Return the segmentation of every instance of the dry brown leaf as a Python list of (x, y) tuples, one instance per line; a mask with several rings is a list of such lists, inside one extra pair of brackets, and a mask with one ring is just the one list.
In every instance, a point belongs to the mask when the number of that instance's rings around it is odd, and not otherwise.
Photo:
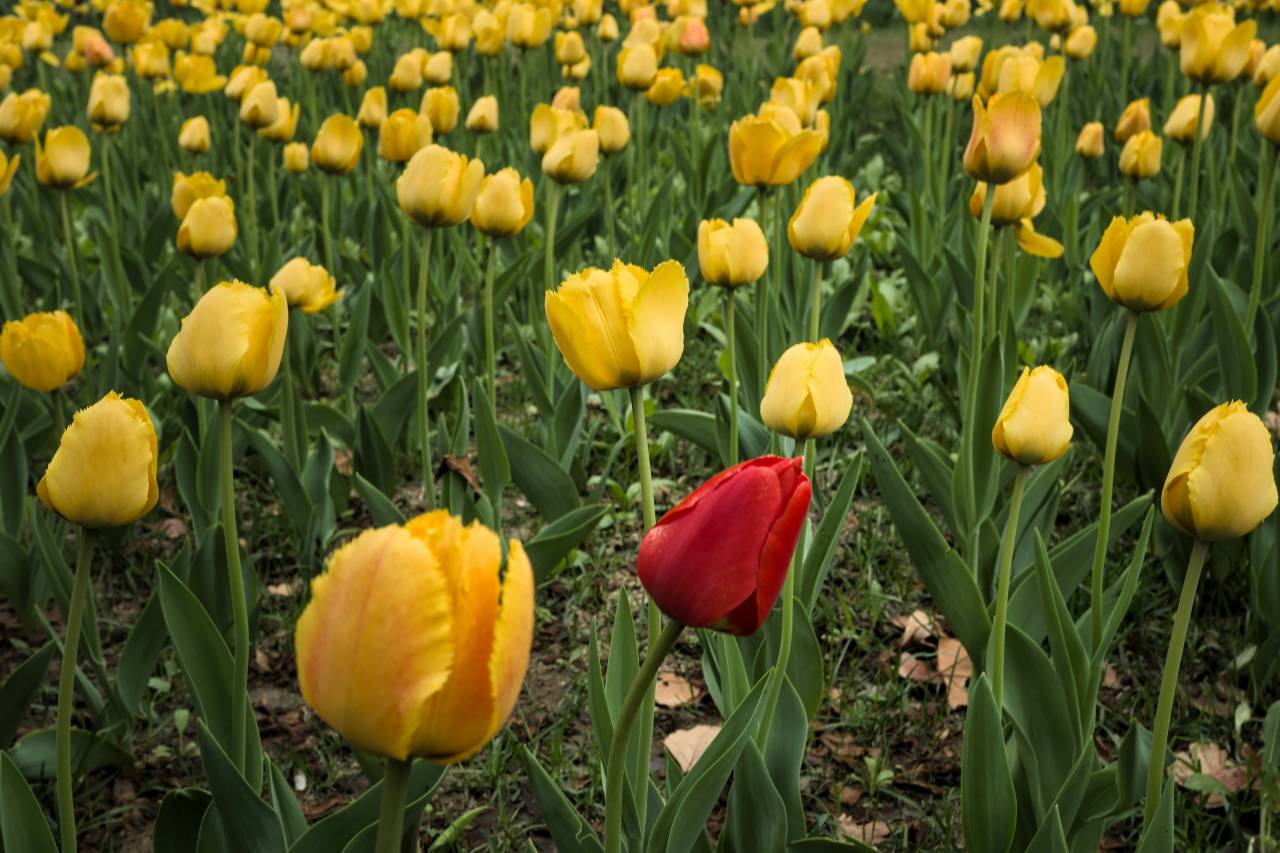
[(464, 456), (445, 455), (437, 470), (437, 476), (443, 475), (446, 471), (451, 471), (461, 476), (476, 493), (481, 493), (480, 485), (469, 458)]
[(699, 695), (697, 689), (686, 679), (675, 673), (661, 670), (657, 675), (655, 691), (655, 703), (666, 708), (676, 708), (693, 702)]
[(1102, 686), (1109, 689), (1118, 689), (1121, 685), (1118, 671), (1110, 663), (1106, 663), (1104, 671), (1104, 677), (1102, 682)]
[[(1226, 749), (1215, 743), (1197, 742), (1190, 745), (1187, 751), (1175, 752), (1173, 763), (1168, 772), (1179, 786), (1185, 786), (1190, 777), (1198, 773), (1216, 780), (1229, 792), (1235, 793), (1244, 789), (1248, 783), (1248, 771), (1246, 767), (1236, 764)], [(1223, 803), (1222, 796), (1217, 792), (1208, 794), (1204, 802), (1208, 807), (1220, 807)]]
[(344, 447), (339, 447), (334, 450), (333, 460), (335, 469), (343, 476), (350, 478), (353, 472), (353, 454), (351, 449)]
[(675, 759), (683, 772), (688, 773), (722, 728), (718, 725), (696, 725), (691, 728), (678, 730), (668, 735), (662, 743)]
[(880, 820), (874, 820), (863, 823), (857, 822), (847, 815), (841, 814), (837, 821), (842, 833), (848, 837), (860, 842), (873, 846), (886, 839), (893, 832), (887, 822)]
[(936, 664), (938, 676), (948, 689), (948, 707), (952, 710), (967, 706), (968, 692), (967, 688), (969, 679), (973, 673), (972, 662), (960, 641), (949, 637), (939, 638)]
[(267, 587), (267, 592), (271, 595), (279, 597), (291, 597), (293, 593), (292, 585), (288, 582), (280, 582), (282, 583), (270, 584)]
[(841, 805), (848, 807), (854, 806), (862, 799), (864, 792), (862, 788), (855, 786), (846, 786), (841, 789), (839, 799)]
[(927, 661), (918, 658), (906, 651), (900, 653), (898, 673), (899, 677), (918, 682), (930, 682), (936, 675)]
[(903, 631), (898, 641), (898, 647), (905, 647), (915, 642), (919, 642), (940, 634), (933, 616), (925, 611), (918, 609), (908, 615), (898, 615), (891, 620), (893, 624)]

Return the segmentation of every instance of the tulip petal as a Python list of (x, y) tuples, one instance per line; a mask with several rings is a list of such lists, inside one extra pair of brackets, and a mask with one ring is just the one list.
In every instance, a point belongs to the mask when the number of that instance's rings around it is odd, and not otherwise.
[(1064, 249), (1061, 243), (1045, 235), (1036, 232), (1030, 219), (1024, 219), (1016, 226), (1015, 235), (1019, 246), (1026, 252), (1036, 257), (1051, 259), (1059, 257), (1063, 254)]
[(640, 370), (640, 382), (650, 382), (673, 368), (680, 361), (684, 345), (684, 320), (688, 305), (689, 285), (682, 264), (670, 259), (658, 265), (640, 286), (628, 316), (628, 332), (636, 353)]

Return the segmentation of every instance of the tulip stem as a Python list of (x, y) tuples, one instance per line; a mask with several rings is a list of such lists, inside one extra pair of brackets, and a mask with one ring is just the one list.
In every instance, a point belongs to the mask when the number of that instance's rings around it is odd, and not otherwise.
[[(544, 250), (544, 291), (552, 291), (556, 288), (555, 275), (555, 240), (558, 212), (562, 191), (561, 186), (552, 180), (548, 185), (548, 197), (546, 209), (545, 243)], [(532, 325), (535, 321), (537, 301), (536, 297), (532, 302), (529, 320)], [(553, 359), (548, 361), (553, 364)]]
[(618, 248), (616, 233), (616, 214), (614, 209), (613, 192), (610, 169), (611, 156), (607, 154), (602, 154), (602, 180), (604, 192), (606, 232), (608, 244), (610, 251), (617, 252)]
[(1120, 87), (1120, 103), (1126, 105), (1129, 101), (1127, 91), (1131, 61), (1132, 28), (1133, 20), (1132, 16), (1125, 14), (1122, 35), (1122, 57)]
[(58, 195), (62, 222), (68, 258), (68, 267), (73, 286), (74, 302), (74, 308), (80, 315), (79, 319), (83, 323), (87, 323), (87, 316), (81, 297), (81, 287), (78, 267), (77, 250), (73, 234), (67, 196), (69, 191), (59, 191)]
[[(757, 306), (756, 313), (757, 380), (760, 385), (760, 394), (763, 395), (763, 389), (767, 375), (768, 359), (766, 340), (768, 332), (767, 320), (769, 293), (769, 279), (773, 277), (770, 269), (768, 277), (762, 278), (756, 287)], [(770, 242), (766, 215), (768, 198), (768, 189), (762, 186), (758, 193), (761, 227), (766, 237), (766, 244)], [(775, 245), (772, 250), (775, 254), (770, 265), (775, 268), (780, 262), (781, 247)]]
[(415, 367), (418, 373), (418, 389), (417, 400), (421, 462), (424, 485), (424, 503), (427, 510), (434, 510), (436, 506), (430, 437), (428, 395), (430, 388), (430, 379), (427, 360), (427, 304), (428, 272), (434, 231), (428, 228), (424, 242), (416, 299), (417, 325)]
[(76, 658), (85, 608), (89, 596), (90, 570), (94, 541), (94, 532), (81, 527), (76, 568), (69, 605), (59, 684), (55, 734), (57, 797), (60, 835), (62, 853), (73, 853), (77, 850), (71, 759), (71, 719), (73, 710)]
[(1019, 464), (1013, 484), (1011, 498), (1002, 539), (995, 616), (992, 627), (993, 636), (992, 669), (992, 687), (997, 709), (1002, 708), (1004, 673), (1005, 641), (1009, 592), (1013, 553), (1025, 483), (1029, 470)]
[(193, 303), (198, 301), (204, 293), (205, 287), (205, 262), (201, 259), (197, 259), (195, 265)]
[(234, 657), (235, 688), (233, 689), (231, 715), (233, 730), (233, 762), (242, 775), (245, 770), (247, 706), (246, 698), (249, 656), (249, 624), (237, 529), (232, 459), (232, 400), (219, 400), (220, 473), (221, 477), (222, 521), (230, 593), (234, 619), (235, 640)]
[[(672, 618), (650, 646), (643, 662), (629, 686), (614, 726), (605, 773), (606, 798), (605, 853), (619, 853), (622, 849), (622, 801), (624, 790), (626, 753), (637, 714), (654, 683), (658, 668), (673, 648), (685, 626)], [(647, 797), (647, 791), (641, 789), (637, 797)]]
[(491, 415), (495, 424), (497, 419), (496, 376), (496, 356), (494, 326), (494, 312), (493, 295), (497, 253), (497, 239), (489, 238), (483, 296), (485, 355), (486, 372)]
[(1091, 629), (1092, 649), (1098, 650), (1102, 640), (1105, 563), (1112, 512), (1115, 461), (1125, 390), (1139, 314), (1132, 311), (1128, 313), (1112, 397), (1104, 455), (1100, 511), (1091, 572)]
[(1196, 124), (1196, 131), (1193, 135), (1192, 144), (1190, 184), (1188, 215), (1194, 222), (1197, 212), (1197, 208), (1202, 141), (1200, 130), (1204, 125), (1205, 111), (1207, 102), (1210, 96), (1210, 86), (1206, 85), (1203, 89), (1198, 106), (1198, 112)]
[(380, 811), (376, 841), (376, 853), (398, 853), (403, 832), (403, 815), (407, 794), (411, 762), (387, 757), (385, 773), (381, 782), (382, 786)]
[(644, 527), (646, 531), (655, 525), (656, 520), (654, 505), (650, 459), (647, 435), (646, 418), (644, 408), (644, 385), (637, 385), (629, 389), (632, 407), (633, 427), (637, 456), (638, 471), (640, 482)]
[(1131, 217), (1135, 206), (1137, 189), (1137, 178), (1133, 179), (1126, 179), (1123, 200), (1123, 213), (1126, 218)]
[(739, 462), (738, 407), (735, 323), (735, 293), (733, 288), (724, 288), (724, 317), (727, 357), (727, 374), (729, 390), (729, 422), (730, 428), (728, 461), (731, 466)]
[[(412, 246), (410, 238), (410, 231), (411, 219), (406, 215), (401, 217), (402, 287), (402, 293), (401, 300), (407, 301), (412, 291), (412, 277), (411, 273), (412, 261)], [(401, 312), (404, 321), (403, 327), (394, 330), (400, 337), (396, 344), (401, 348), (399, 360), (402, 366), (407, 365), (410, 333), (407, 311)]]
[(973, 302), (972, 338), (966, 398), (964, 402), (965, 416), (962, 431), (970, 439), (964, 442), (960, 463), (968, 472), (968, 516), (970, 523), (976, 523), (977, 499), (972, 467), (972, 455), (970, 447), (975, 428), (978, 385), (982, 357), (984, 333), (983, 322), (986, 270), (990, 226), (995, 197), (994, 187), (988, 186), (985, 194), (977, 239)]
[(1263, 137), (1257, 207), (1258, 213), (1257, 235), (1254, 248), (1254, 264), (1245, 325), (1246, 334), (1252, 337), (1256, 318), (1260, 303), (1263, 277), (1270, 241), (1270, 230), (1272, 211), (1273, 184), (1276, 170), (1276, 160), (1275, 145)]
[(1171, 219), (1176, 221), (1179, 217), (1181, 204), (1181, 195), (1186, 166), (1186, 153), (1185, 146), (1179, 145), (1175, 164), (1173, 194), (1171, 209)]
[(814, 343), (818, 342), (820, 327), (821, 295), (824, 262), (820, 260), (815, 260), (811, 286), (809, 328), (809, 340)]
[[(325, 259), (325, 267), (328, 272), (336, 277), (338, 273), (334, 266), (334, 257), (332, 236), (330, 228), (330, 215), (332, 184), (334, 179), (326, 175), (320, 176), (321, 184), (321, 230), (323, 237), (323, 244)], [(407, 286), (408, 257), (409, 253), (407, 241), (404, 248), (406, 255), (405, 263), (406, 267), (406, 290)]]
[(1209, 549), (1209, 543), (1197, 539), (1190, 556), (1177, 609), (1175, 615), (1162, 676), (1148, 769), (1143, 823), (1144, 829), (1150, 825), (1161, 798), (1161, 790), (1165, 769), (1165, 756), (1180, 665), (1197, 587)]
[[(246, 164), (246, 201), (246, 229), (248, 233), (250, 257), (250, 268), (257, 279), (261, 277), (259, 248), (255, 183), (256, 149), (257, 131), (251, 128), (249, 133), (248, 156)], [(328, 271), (333, 272), (330, 266)]]
[(17, 228), (13, 220), (12, 205), (12, 193), (6, 192), (3, 199), (3, 208), (5, 231), (7, 245), (6, 258), (11, 305), (7, 308), (7, 316), (16, 317), (21, 314), (22, 304), (22, 289), (17, 266), (17, 245), (18, 235)]

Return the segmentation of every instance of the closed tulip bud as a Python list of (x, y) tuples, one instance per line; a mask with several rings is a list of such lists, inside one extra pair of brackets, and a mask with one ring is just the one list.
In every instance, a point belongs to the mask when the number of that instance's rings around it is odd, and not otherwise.
[(122, 75), (108, 74), (100, 72), (95, 75), (91, 86), (87, 111), (89, 119), (96, 131), (116, 131), (130, 116), (130, 91), (126, 80)]
[(812, 82), (795, 78), (776, 78), (771, 86), (770, 102), (790, 108), (804, 127), (812, 127), (819, 103), (819, 92)]
[(50, 96), (39, 90), (32, 88), (20, 93), (9, 93), (0, 104), (0, 139), (13, 144), (23, 145), (31, 143), (37, 136), (51, 108)]
[(295, 142), (286, 145), (283, 150), (282, 157), (284, 166), (287, 171), (294, 174), (304, 173), (309, 168), (309, 152), (305, 143)]
[(1141, 98), (1133, 101), (1126, 106), (1115, 128), (1114, 137), (1116, 142), (1123, 143), (1137, 133), (1151, 129), (1150, 108), (1149, 98)]
[(259, 12), (250, 16), (245, 23), (243, 34), (247, 40), (257, 46), (269, 48), (274, 45), (279, 38), (283, 29), (283, 23), (278, 19), (271, 17)]
[(207, 152), (210, 146), (210, 128), (207, 119), (203, 116), (195, 116), (184, 121), (180, 130), (178, 143), (181, 148), (189, 153), (198, 154)]
[(357, 88), (363, 85), (367, 78), (367, 66), (363, 60), (357, 60), (343, 71), (343, 81), (346, 86), (353, 88)]
[(642, 386), (662, 376), (677, 364), (683, 352), (685, 313), (687, 309), (689, 286), (682, 266), (674, 260), (661, 263), (650, 273), (640, 267), (616, 261), (610, 271), (589, 268), (566, 278), (557, 290), (545, 293), (545, 310), (555, 341), (569, 367), (585, 384), (597, 391)]
[(324, 120), (313, 142), (310, 153), (315, 165), (324, 172), (331, 174), (345, 174), (351, 171), (358, 162), (363, 145), (363, 136), (355, 120), (344, 114), (333, 114)]
[(603, 11), (603, 0), (574, 0), (574, 14), (577, 20), (580, 25), (590, 25), (598, 22), (601, 18)]
[(480, 7), (472, 18), (471, 25), (474, 49), (480, 56), (497, 56), (501, 51), (504, 43), (505, 29), (503, 22), (487, 9)]
[(522, 180), (515, 169), (508, 167), (485, 177), (481, 183), (470, 217), (472, 225), (478, 230), (491, 237), (508, 237), (520, 233), (529, 222), (534, 212), (533, 183), (528, 177)]
[(556, 110), (564, 110), (574, 112), (581, 112), (581, 93), (578, 86), (563, 86), (555, 92), (551, 104), (552, 108)]
[(1063, 50), (1064, 54), (1074, 60), (1083, 60), (1088, 58), (1096, 47), (1098, 39), (1096, 31), (1092, 26), (1084, 25), (1071, 31), (1065, 42)]
[(47, 130), (43, 147), (36, 138), (36, 158), (37, 180), (42, 185), (64, 190), (82, 186), (90, 180), (88, 176), (90, 165), (91, 147), (87, 137), (77, 126), (70, 125)]
[(768, 617), (783, 586), (810, 503), (811, 487), (800, 460), (766, 456), (750, 460), (718, 473), (665, 514), (643, 538), (637, 559), (637, 574), (642, 585), (663, 613), (685, 625), (747, 636), (756, 632)]
[(695, 75), (689, 82), (692, 96), (696, 98), (698, 108), (707, 109), (715, 107), (721, 100), (724, 87), (724, 78), (722, 73), (717, 69), (709, 65), (701, 63), (695, 68)]
[(267, 80), (256, 85), (245, 94), (241, 102), (240, 119), (245, 125), (256, 130), (268, 127), (279, 119), (279, 98), (274, 82)]
[(425, 93), (419, 110), (429, 118), (434, 132), (439, 135), (446, 135), (454, 130), (458, 122), (460, 111), (460, 104), (457, 92), (451, 85), (429, 88)]
[(1119, 0), (1118, 6), (1121, 14), (1131, 17), (1140, 17), (1145, 15), (1150, 4), (1151, 0)]
[(295, 257), (283, 265), (269, 282), (272, 291), (283, 290), (288, 307), (297, 307), (304, 313), (310, 314), (321, 311), (338, 301), (342, 296), (342, 291), (336, 289), (335, 279), (323, 266), (311, 264), (305, 257)]
[(20, 163), (20, 155), (15, 155), (9, 158), (0, 150), (0, 197), (4, 196), (9, 190)]
[(180, 329), (169, 346), (166, 359), (168, 370), (175, 383), (190, 392), (208, 398), (223, 400), (257, 394), (271, 384), (277, 373), (283, 352), (288, 323), (288, 308), (284, 291), (275, 286), (269, 291), (237, 281), (219, 283), (203, 295), (192, 310), (182, 321)]
[(218, 256), (229, 250), (235, 241), (238, 231), (233, 201), (225, 196), (212, 196), (195, 200), (190, 206), (183, 218), (178, 230), (177, 243), (179, 250), (199, 259)]
[(970, 35), (958, 39), (951, 45), (949, 53), (953, 71), (971, 71), (976, 68), (982, 51), (983, 42), (980, 37)]
[(969, 0), (948, 0), (943, 6), (942, 15), (942, 25), (949, 30), (959, 29), (969, 22), (971, 14), (971, 5)]
[(1157, 9), (1156, 24), (1162, 45), (1171, 48), (1180, 47), (1181, 39), (1181, 31), (1185, 16), (1176, 0), (1163, 0)]
[[(1163, 132), (1166, 137), (1183, 144), (1190, 144), (1194, 139), (1201, 113), (1201, 96), (1197, 94), (1190, 94), (1179, 99), (1164, 126)], [(1210, 93), (1203, 106), (1203, 126), (1198, 133), (1202, 141), (1206, 139), (1212, 127), (1214, 115), (1214, 100)]]
[(801, 440), (829, 435), (843, 426), (849, 417), (852, 405), (852, 396), (845, 376), (841, 356), (828, 339), (815, 343), (799, 343), (786, 350), (771, 371), (760, 407), (761, 420), (770, 430)]
[(505, 567), (498, 535), (476, 522), (466, 526), (445, 511), (434, 511), (401, 524), (366, 531), (331, 554), (323, 574), (312, 581), (311, 600), (298, 622), (295, 637), (298, 676), (304, 700), (343, 737), (361, 750), (403, 761), (418, 756), (437, 764), (455, 764), (480, 750), (499, 731), (514, 708), (528, 664), (534, 621), (534, 579), (531, 565), (519, 540), (510, 540)]
[[(1013, 180), (995, 187), (995, 197), (992, 204), (991, 224), (998, 227), (1014, 225), (1025, 219), (1031, 219), (1042, 211), (1046, 203), (1046, 195), (1043, 185), (1043, 171), (1038, 162), (1032, 164), (1024, 173)], [(979, 218), (983, 212), (988, 186), (980, 181), (971, 196), (968, 209), (973, 217)]]
[(975, 85), (975, 74), (971, 71), (958, 74), (953, 74), (947, 85), (947, 93), (956, 103), (968, 103), (973, 97)]
[(950, 57), (945, 53), (914, 53), (910, 64), (908, 78), (908, 88), (913, 92), (919, 94), (939, 94), (944, 92), (951, 76), (951, 66)]
[(1104, 154), (1104, 129), (1100, 121), (1092, 121), (1083, 126), (1077, 138), (1075, 145), (1075, 151), (1077, 155), (1085, 159), (1098, 159)]
[(171, 196), (171, 207), (175, 217), (180, 220), (186, 217), (187, 213), (194, 202), (203, 198), (226, 195), (226, 186), (224, 181), (215, 178), (208, 172), (201, 171), (187, 175), (181, 172), (174, 172)]
[(152, 422), (143, 404), (136, 399), (122, 398), (112, 390), (95, 404), (76, 413), (71, 424), (62, 435), (57, 449), (37, 487), (37, 495), (45, 506), (74, 524), (91, 529), (111, 528), (130, 524), (149, 512), (157, 504), (159, 492), (157, 481), (158, 441)]
[(825, 145), (825, 137), (815, 130), (802, 128), (799, 120), (790, 109), (783, 107), (764, 115), (749, 115), (736, 121), (731, 125), (729, 135), (729, 150), (731, 166), (736, 181), (740, 184), (752, 186), (779, 186), (792, 183), (809, 167)]
[(1043, 109), (1053, 101), (1065, 70), (1065, 62), (1061, 56), (1055, 56), (1043, 61), (1032, 55), (1025, 54), (1020, 56), (1012, 57), (1000, 65), (1000, 71), (997, 84), (998, 92), (1026, 92), (1035, 96), (1039, 105)]
[(793, 57), (798, 62), (818, 54), (823, 48), (823, 40), (821, 31), (816, 27), (805, 27), (798, 37), (793, 50)]
[(976, 95), (973, 100), (974, 115), (972, 133), (963, 156), (963, 163), (966, 174), (973, 179), (994, 184), (1006, 183), (1024, 172), (1034, 160), (1039, 150), (1041, 130), (1040, 108), (1035, 98), (1024, 92), (1011, 92), (994, 94), (985, 107)]
[(467, 116), (465, 124), (468, 130), (474, 133), (480, 134), (497, 132), (499, 125), (499, 116), (498, 103), (496, 97), (492, 95), (486, 95), (477, 99), (473, 104)]
[(388, 116), (388, 104), (386, 91), (385, 87), (377, 86), (369, 89), (365, 92), (358, 112), (357, 121), (362, 128), (371, 129), (380, 128)]
[(912, 24), (909, 28), (909, 46), (912, 53), (916, 53), (928, 51), (933, 49), (935, 42), (929, 31), (929, 27), (927, 23), (921, 22), (922, 23)]
[(212, 57), (196, 54), (190, 54), (180, 51), (175, 60), (173, 73), (175, 81), (186, 94), (205, 94), (224, 88), (228, 82), (227, 77), (218, 74), (216, 66)]
[(599, 138), (593, 129), (576, 129), (569, 131), (557, 138), (543, 156), (542, 167), (544, 174), (561, 184), (584, 182), (594, 174), (598, 165), (599, 155)]
[(645, 92), (645, 99), (657, 106), (668, 106), (676, 102), (685, 92), (685, 83), (683, 75), (679, 68), (667, 67), (659, 70), (656, 74), (652, 83)]
[(277, 98), (276, 120), (271, 124), (258, 130), (259, 135), (268, 140), (282, 144), (292, 140), (300, 117), (300, 104), (291, 104), (286, 97)]
[(573, 130), (586, 127), (586, 116), (579, 111), (559, 109), (547, 104), (537, 104), (530, 117), (530, 147), (536, 154), (545, 154), (558, 138)]
[(423, 62), (422, 55), (424, 51), (419, 47), (407, 53), (403, 54), (397, 59), (387, 85), (391, 90), (399, 92), (411, 92), (419, 90), (423, 83)]
[(1039, 366), (1033, 369), (1025, 368), (1003, 406), (992, 431), (993, 447), (1000, 454), (1025, 466), (1048, 463), (1062, 456), (1067, 450), (1073, 431), (1070, 421), (1069, 393), (1066, 381), (1056, 370), (1047, 366)]
[(1255, 75), (1264, 57), (1267, 50), (1266, 44), (1261, 39), (1255, 38), (1249, 42), (1247, 59), (1242, 70), (1242, 76), (1252, 79)]
[(645, 91), (652, 85), (658, 73), (658, 59), (655, 49), (649, 44), (641, 43), (621, 48), (617, 60), (617, 79), (621, 85), (634, 91)]
[(406, 162), (421, 149), (432, 143), (433, 134), (430, 120), (425, 116), (411, 109), (403, 108), (394, 111), (381, 125), (378, 142), (378, 154), (382, 159), (398, 163)]
[(426, 82), (436, 85), (446, 84), (452, 76), (453, 64), (453, 55), (447, 51), (440, 51), (430, 55), (423, 65), (423, 78)]
[(157, 22), (149, 29), (146, 35), (150, 39), (157, 39), (164, 42), (171, 51), (187, 47), (190, 39), (190, 33), (185, 22), (176, 18), (168, 18)]
[(1247, 535), (1272, 513), (1277, 504), (1277, 491), (1273, 473), (1274, 457), (1270, 432), (1262, 421), (1240, 401), (1222, 404), (1210, 410), (1193, 426), (1176, 453), (1161, 493), (1161, 508), (1166, 519), (1176, 528), (1203, 541), (1210, 542), (1236, 538)]
[(816, 179), (808, 188), (788, 224), (788, 240), (793, 249), (808, 257), (818, 260), (832, 260), (845, 255), (860, 232), (875, 203), (875, 193), (856, 205), (856, 193), (848, 180), (834, 175)]
[(697, 240), (699, 263), (703, 279), (712, 284), (723, 287), (738, 287), (754, 283), (763, 275), (768, 265), (768, 243), (760, 227), (754, 220), (739, 218), (730, 223), (720, 219), (703, 220), (699, 225)]
[(566, 80), (581, 81), (586, 79), (590, 72), (592, 65), (592, 57), (588, 54), (579, 62), (573, 65), (561, 67), (562, 74)]
[(1123, 176), (1135, 180), (1153, 177), (1160, 171), (1162, 144), (1162, 139), (1148, 130), (1137, 133), (1126, 142), (1120, 156), (1119, 169)]
[(601, 17), (596, 29), (596, 36), (603, 43), (610, 43), (617, 40), (619, 36), (619, 30), (618, 23), (612, 14), (606, 14)]
[(1265, 87), (1254, 107), (1255, 124), (1262, 136), (1273, 143), (1280, 145), (1280, 75), (1276, 75)]
[(20, 320), (6, 322), (0, 335), (0, 360), (9, 372), (21, 385), (39, 392), (49, 392), (59, 388), (78, 374), (83, 367), (85, 357), (83, 340), (75, 323), (67, 313), (60, 311), (32, 313)]
[(1260, 88), (1265, 88), (1275, 76), (1280, 76), (1280, 43), (1266, 49), (1264, 53), (1258, 62), (1252, 76), (1253, 84)]
[(170, 73), (170, 65), (169, 50), (163, 42), (155, 41), (137, 43), (130, 52), (130, 58), (136, 74), (144, 79), (155, 80), (168, 77)]
[(630, 131), (629, 122), (624, 112), (616, 107), (601, 105), (596, 107), (592, 127), (598, 135), (600, 151), (605, 154), (615, 153), (626, 148), (630, 138)]
[(1194, 228), (1189, 218), (1173, 223), (1148, 211), (1129, 219), (1114, 217), (1090, 259), (1090, 266), (1103, 290), (1109, 298), (1134, 312), (1167, 310), (1182, 299), (1188, 291), (1188, 272), (1192, 251)]
[(555, 57), (558, 64), (563, 65), (574, 65), (581, 61), (587, 55), (585, 45), (581, 36), (577, 31), (555, 33)]
[(484, 176), (484, 164), (479, 160), (466, 157), (434, 144), (421, 149), (412, 157), (396, 185), (398, 202), (403, 211), (423, 227), (443, 227), (459, 224), (470, 216)]
[(233, 70), (224, 88), (224, 95), (233, 100), (242, 101), (252, 89), (260, 84), (268, 81), (266, 73), (262, 68), (250, 65), (242, 65)]
[(1234, 17), (1234, 10), (1216, 3), (1207, 3), (1187, 12), (1182, 22), (1180, 63), (1183, 74), (1206, 85), (1231, 81), (1240, 75), (1248, 59), (1249, 45), (1256, 32), (1257, 22), (1251, 19), (1236, 25)]
[(507, 40), (520, 49), (528, 49), (538, 47), (545, 43), (550, 36), (552, 25), (551, 10), (547, 7), (524, 2), (518, 2), (511, 6), (507, 20)]
[(122, 44), (132, 44), (138, 41), (147, 30), (151, 15), (151, 4), (134, 0), (120, 0), (107, 7), (103, 16), (103, 29), (110, 40)]

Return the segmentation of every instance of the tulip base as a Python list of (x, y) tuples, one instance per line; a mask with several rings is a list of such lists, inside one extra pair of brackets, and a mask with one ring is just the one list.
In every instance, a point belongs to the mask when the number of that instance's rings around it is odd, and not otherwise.
[(77, 847), (72, 782), (71, 718), (73, 710), (76, 658), (80, 640), (81, 628), (89, 595), (90, 568), (93, 548), (93, 532), (81, 527), (77, 561), (67, 618), (67, 623), (59, 683), (55, 736), (57, 796), (61, 849), (64, 853), (75, 853)]

